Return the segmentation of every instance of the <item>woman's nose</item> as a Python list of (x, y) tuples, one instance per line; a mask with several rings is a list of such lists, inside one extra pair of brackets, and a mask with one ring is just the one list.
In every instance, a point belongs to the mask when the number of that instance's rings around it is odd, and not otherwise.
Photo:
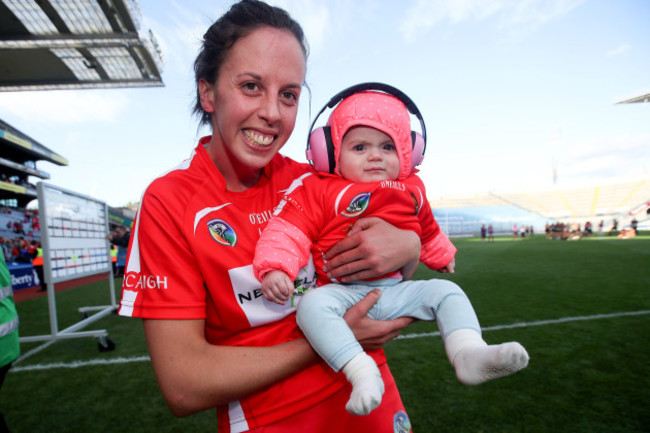
[(279, 120), (281, 116), (279, 106), (280, 103), (279, 98), (272, 96), (268, 96), (264, 98), (262, 106), (260, 110), (260, 117), (264, 119), (267, 123), (271, 124), (275, 123)]

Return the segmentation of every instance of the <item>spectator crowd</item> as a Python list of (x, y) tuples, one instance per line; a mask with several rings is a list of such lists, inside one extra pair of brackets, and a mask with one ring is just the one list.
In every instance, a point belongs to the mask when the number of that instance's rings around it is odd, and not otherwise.
[(545, 229), (547, 239), (560, 240), (576, 240), (585, 237), (589, 237), (595, 234), (599, 236), (607, 235), (610, 236), (616, 236), (619, 238), (628, 238), (636, 236), (638, 221), (634, 218), (632, 219), (629, 226), (625, 226), (619, 230), (619, 223), (617, 219), (613, 218), (605, 234), (605, 220), (600, 220), (596, 229), (596, 233), (594, 233), (594, 226), (590, 221), (586, 221), (583, 225), (577, 222), (567, 223), (561, 222), (551, 223), (547, 223)]
[(0, 209), (0, 243), (6, 264), (16, 263), (25, 264), (31, 264), (37, 253), (37, 249), (40, 248), (40, 224), (38, 210), (34, 209), (28, 209), (24, 210), (2, 206)]

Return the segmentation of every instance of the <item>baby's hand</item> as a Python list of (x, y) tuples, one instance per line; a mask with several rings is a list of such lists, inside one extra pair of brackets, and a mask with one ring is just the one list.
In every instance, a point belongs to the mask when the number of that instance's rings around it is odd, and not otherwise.
[(444, 267), (440, 269), (438, 269), (438, 272), (445, 273), (454, 273), (455, 269), (455, 257), (451, 262)]
[(289, 300), (293, 293), (294, 289), (293, 281), (283, 271), (273, 270), (264, 275), (261, 287), (263, 295), (268, 300), (283, 305)]

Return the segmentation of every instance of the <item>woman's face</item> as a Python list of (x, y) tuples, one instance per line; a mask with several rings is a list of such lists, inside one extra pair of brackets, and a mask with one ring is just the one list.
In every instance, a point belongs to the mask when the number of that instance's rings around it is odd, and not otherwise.
[(238, 40), (229, 51), (221, 65), (216, 83), (198, 82), (203, 108), (212, 114), (213, 139), (207, 150), (217, 166), (225, 176), (231, 175), (240, 177), (259, 172), (273, 157), (286, 142), (293, 131), (297, 114), (298, 102), (305, 73), (305, 59), (299, 42), (289, 31), (263, 27)]

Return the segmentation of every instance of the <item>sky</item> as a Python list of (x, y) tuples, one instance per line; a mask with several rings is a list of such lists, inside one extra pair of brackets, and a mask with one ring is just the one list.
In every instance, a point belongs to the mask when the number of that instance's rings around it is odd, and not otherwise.
[[(298, 117), (293, 134), (281, 153), (305, 162), (305, 145), (311, 123), (324, 104), (342, 89), (361, 82), (379, 81), (401, 89), (418, 105), (427, 126), (427, 150), (420, 172), (430, 199), (579, 186), (650, 177), (650, 104), (618, 104), (614, 103), (650, 91), (650, 1), (640, 0), (284, 0), (268, 2), (286, 9), (304, 28), (310, 48), (306, 80), (309, 89), (302, 92)], [(12, 92), (0, 93), (0, 118), (65, 158), (70, 165), (61, 167), (41, 160), (36, 167), (51, 174), (48, 183), (101, 200), (115, 207), (138, 201), (149, 182), (187, 158), (201, 136), (210, 134), (192, 114), (195, 90), (192, 66), (206, 28), (232, 5), (230, 0), (140, 0), (142, 34), (151, 29), (164, 53), (163, 87), (154, 88)], [(318, 126), (326, 121), (328, 110), (319, 119)]]

